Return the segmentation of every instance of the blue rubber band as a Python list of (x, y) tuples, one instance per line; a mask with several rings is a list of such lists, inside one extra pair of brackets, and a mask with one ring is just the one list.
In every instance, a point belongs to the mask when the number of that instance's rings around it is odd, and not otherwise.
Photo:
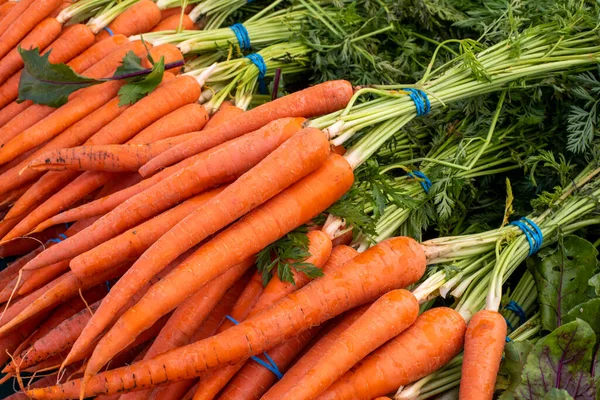
[(235, 34), (240, 47), (243, 50), (247, 50), (251, 48), (251, 44), (249, 35), (247, 30), (242, 23), (236, 23), (229, 27)]
[(507, 343), (508, 343), (512, 341), (507, 335), (505, 341)]
[(507, 318), (504, 318), (507, 325), (511, 332), (514, 331), (514, 328), (510, 322)]
[(514, 300), (510, 300), (508, 304), (504, 308), (513, 312), (519, 317), (520, 323), (521, 324), (525, 323), (527, 320), (527, 316), (525, 312), (521, 306), (516, 302)]
[(110, 292), (111, 288), (110, 283), (109, 281), (105, 281), (105, 284), (107, 288), (107, 291)]
[(404, 89), (404, 91), (408, 92), (410, 97), (413, 101), (415, 105), (417, 116), (423, 116), (429, 113), (431, 108), (431, 104), (426, 93), (420, 89), (408, 88)]
[(110, 36), (114, 36), (114, 34), (112, 30), (108, 27), (107, 27), (103, 28), (103, 29), (108, 32)]
[(428, 193), (432, 185), (432, 182), (423, 172), (416, 170), (413, 171), (408, 173), (408, 174), (411, 178), (415, 179), (419, 178), (419, 182), (425, 192)]
[[(263, 354), (268, 361), (267, 362), (255, 356), (251, 356), (250, 358), (257, 363), (272, 372), (279, 380), (283, 378), (283, 374), (280, 371), (273, 359), (265, 352)], [(226, 315), (226, 318), (238, 326), (239, 322), (229, 315)]]
[(266, 84), (264, 79), (267, 71), (267, 67), (265, 62), (263, 58), (260, 54), (255, 53), (251, 53), (246, 56), (246, 58), (250, 59), (253, 64), (258, 68), (259, 73), (258, 77), (259, 87), (259, 94), (267, 94), (267, 89)]
[(536, 253), (540, 249), (543, 242), (543, 234), (540, 228), (531, 220), (524, 217), (519, 220), (511, 222), (510, 225), (518, 226), (525, 235), (530, 247), (529, 256), (531, 256)]
[(64, 233), (60, 233), (57, 238), (53, 238), (48, 240), (50, 242), (56, 243), (60, 243), (62, 241), (67, 239), (68, 238)]

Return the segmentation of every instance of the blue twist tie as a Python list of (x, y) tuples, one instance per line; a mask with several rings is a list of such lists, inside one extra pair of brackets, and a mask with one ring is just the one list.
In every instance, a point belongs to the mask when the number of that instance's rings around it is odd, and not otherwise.
[(267, 67), (263, 58), (260, 54), (256, 53), (251, 53), (246, 56), (258, 69), (259, 73), (258, 77), (259, 87), (259, 92), (262, 94), (267, 94), (267, 89), (266, 84), (264, 79), (267, 71)]
[(506, 323), (508, 327), (511, 331), (514, 331), (514, 328), (510, 322), (507, 318), (504, 318)]
[(114, 36), (114, 32), (108, 27), (107, 27), (103, 28), (103, 29), (108, 32), (110, 36)]
[(425, 174), (420, 171), (416, 170), (413, 171), (408, 173), (408, 174), (411, 178), (415, 179), (419, 178), (419, 182), (425, 192), (428, 193), (432, 185), (431, 181)]
[(251, 48), (251, 44), (249, 35), (247, 30), (242, 23), (236, 23), (229, 27), (235, 34), (240, 47), (243, 50), (247, 50)]
[(508, 343), (512, 341), (508, 336), (507, 337), (506, 335), (505, 342)]
[(525, 312), (521, 306), (516, 302), (514, 300), (510, 300), (508, 304), (504, 308), (513, 312), (519, 317), (520, 323), (521, 324), (525, 323), (527, 320), (527, 316)]
[(62, 240), (66, 240), (68, 238), (64, 233), (60, 233), (57, 238), (53, 238), (48, 240), (50, 242), (56, 243), (60, 243)]
[(536, 253), (540, 249), (543, 242), (543, 235), (541, 229), (531, 220), (524, 217), (519, 220), (511, 222), (510, 225), (516, 226), (522, 230), (525, 235), (530, 247), (529, 256), (531, 256)]
[(408, 92), (410, 97), (413, 101), (415, 105), (417, 116), (422, 116), (426, 115), (430, 112), (431, 106), (430, 102), (426, 93), (419, 89), (409, 88), (408, 88), (402, 90)]
[(105, 281), (105, 284), (107, 288), (107, 291), (110, 292), (111, 288), (110, 283), (109, 281)]
[[(276, 364), (272, 358), (265, 352), (263, 354), (268, 361), (268, 363), (261, 359), (255, 356), (250, 357), (251, 359), (270, 371), (275, 375), (276, 375), (278, 379), (282, 379), (283, 375), (278, 368)], [(237, 325), (240, 323), (229, 315), (225, 317), (233, 323)]]

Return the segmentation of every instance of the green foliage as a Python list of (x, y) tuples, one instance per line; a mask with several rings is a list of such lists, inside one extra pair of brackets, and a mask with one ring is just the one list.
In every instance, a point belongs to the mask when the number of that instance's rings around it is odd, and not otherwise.
[(158, 63), (154, 63), (150, 73), (143, 75), (141, 79), (132, 78), (126, 79), (127, 83), (121, 87), (118, 93), (119, 95), (119, 106), (129, 104), (133, 104), (151, 92), (162, 82), (162, 78), (165, 70), (164, 57), (161, 57)]
[(594, 143), (600, 138), (600, 129), (599, 131), (600, 116), (598, 112), (600, 91), (600, 82), (592, 72), (586, 72), (586, 73), (572, 77), (571, 80), (574, 85), (570, 92), (575, 102), (570, 107), (570, 111), (567, 118), (568, 144), (567, 149), (572, 152), (577, 153), (583, 153), (592, 147)]
[(263, 285), (266, 286), (270, 280), (274, 270), (281, 281), (291, 283), (295, 285), (293, 270), (306, 274), (309, 278), (316, 278), (323, 275), (323, 271), (310, 263), (303, 262), (311, 255), (308, 251), (309, 245), (309, 241), (306, 227), (300, 227), (273, 243), (267, 246), (257, 254), (257, 269), (262, 275)]

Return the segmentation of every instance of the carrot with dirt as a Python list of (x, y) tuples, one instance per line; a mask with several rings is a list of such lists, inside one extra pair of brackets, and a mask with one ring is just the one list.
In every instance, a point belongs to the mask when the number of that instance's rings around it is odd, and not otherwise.
[[(158, 356), (151, 360), (143, 361), (131, 366), (102, 373), (92, 377), (86, 372), (82, 380), (74, 380), (63, 385), (27, 392), (33, 398), (71, 397), (81, 395), (111, 394), (116, 390), (130, 390), (134, 387), (143, 387), (192, 377), (207, 369), (225, 365), (261, 353), (278, 344), (361, 304), (374, 300), (390, 290), (408, 286), (420, 279), (426, 268), (426, 257), (422, 246), (411, 238), (399, 237), (385, 240), (346, 263), (332, 274), (327, 274), (294, 293), (287, 296), (268, 310), (253, 317), (212, 337)], [(133, 323), (131, 316), (136, 312), (138, 323), (141, 318), (144, 304), (159, 290), (166, 296), (162, 283), (176, 284), (180, 295), (182, 286), (177, 282), (183, 268), (191, 271), (184, 262), (158, 284), (154, 285), (139, 303), (124, 314), (114, 326), (101, 340), (88, 363), (87, 371), (99, 352), (110, 339), (115, 329), (124, 329), (119, 334), (136, 336), (129, 328), (125, 328), (121, 321), (128, 320)], [(162, 304), (154, 303), (152, 319), (167, 306), (163, 300)], [(238, 229), (235, 236), (239, 239), (241, 233)], [(206, 270), (208, 266), (202, 263), (202, 271)], [(258, 216), (264, 221), (266, 214)], [(307, 182), (300, 182), (303, 187)], [(331, 185), (326, 191), (331, 192)]]
[(23, 67), (24, 63), (19, 53), (18, 48), (21, 48), (29, 50), (35, 48), (39, 48), (40, 52), (52, 43), (60, 34), (63, 26), (54, 18), (46, 18), (31, 30), (23, 39), (19, 44), (17, 48), (12, 49), (7, 55), (0, 59), (0, 82), (4, 82)]
[[(42, 47), (46, 49), (41, 53), (44, 54), (50, 51), (49, 62), (54, 63), (63, 63), (67, 62), (74, 70), (81, 71), (85, 69), (75, 69), (71, 62), (71, 60), (82, 53), (91, 46), (93, 45), (95, 39), (89, 28), (83, 24), (77, 24), (72, 26), (61, 34), (56, 40), (47, 46)], [(21, 70), (13, 75), (5, 82), (0, 87), (0, 108), (15, 100), (18, 96), (18, 86), (21, 75)], [(25, 101), (30, 105), (32, 101)]]
[[(134, 35), (148, 32), (161, 21), (161, 11), (152, 0), (140, 0), (128, 8), (113, 20), (107, 27), (115, 34), (122, 34), (128, 37)], [(105, 30), (103, 30), (97, 34), (97, 40), (103, 40), (111, 35)]]
[[(273, 276), (254, 305), (246, 318), (250, 318), (255, 315), (269, 308), (287, 295), (304, 286), (310, 281), (310, 277), (301, 272), (295, 270), (292, 272), (295, 284), (285, 281), (281, 281), (277, 275)], [(201, 379), (203, 383), (195, 394), (194, 399), (197, 400), (215, 398), (218, 394), (227, 384), (232, 377), (243, 367), (245, 360), (235, 364), (226, 366), (206, 373), (202, 375)], [(309, 242), (308, 253), (310, 256), (305, 260), (292, 260), (292, 262), (302, 262), (315, 265), (314, 266), (320, 269), (325, 264), (331, 253), (331, 241), (323, 231), (315, 230), (307, 234)], [(243, 320), (233, 316), (238, 321)]]
[(329, 81), (274, 100), (245, 112), (210, 130), (206, 129), (204, 133), (161, 154), (142, 167), (139, 172), (143, 176), (148, 176), (160, 169), (168, 166), (239, 136), (258, 129), (266, 124), (279, 118), (290, 117), (302, 117), (306, 118), (336, 111), (345, 107), (348, 103), (353, 94), (352, 86), (346, 81)]
[(10, 14), (19, 8), (15, 6), (5, 19), (10, 23), (2, 33), (2, 29), (5, 25), (0, 20), (0, 58), (4, 58), (23, 38), (43, 20), (59, 5), (62, 0), (36, 0), (28, 4), (30, 5), (19, 15), (13, 20)]
[(462, 350), (466, 325), (462, 316), (450, 308), (441, 307), (429, 310), (420, 315), (412, 326), (362, 360), (357, 367), (343, 376), (318, 397), (319, 400), (334, 399), (369, 399), (389, 393), (395, 390), (400, 386), (408, 384), (438, 369), (444, 365)]
[[(260, 138), (260, 140), (238, 140), (230, 146), (225, 144), (204, 154), (191, 166), (173, 174), (164, 180), (131, 198), (104, 216), (84, 233), (69, 239), (57, 249), (46, 252), (37, 259), (31, 262), (26, 268), (33, 269), (67, 258), (76, 256), (114, 237), (125, 230), (181, 201), (208, 188), (233, 179), (250, 169), (294, 134), (300, 130), (302, 120), (290, 118), (278, 121), (268, 128), (258, 131), (250, 139)], [(74, 272), (84, 275), (85, 264), (74, 262), (71, 266)], [(231, 156), (231, 149), (240, 149), (235, 160)], [(60, 191), (55, 197), (61, 195)], [(135, 209), (135, 213), (130, 212)]]
[(372, 351), (376, 349), (411, 326), (415, 321), (419, 313), (419, 303), (413, 294), (403, 289), (399, 289), (387, 293), (374, 302), (350, 327), (343, 332), (310, 370), (281, 399), (314, 399)]

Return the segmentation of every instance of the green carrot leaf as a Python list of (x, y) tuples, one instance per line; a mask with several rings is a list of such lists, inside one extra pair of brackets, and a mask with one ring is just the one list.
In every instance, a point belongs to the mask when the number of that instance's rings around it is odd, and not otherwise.
[(142, 62), (141, 58), (136, 55), (133, 51), (129, 51), (122, 60), (122, 64), (116, 70), (114, 76), (120, 76), (138, 72), (143, 71), (147, 68), (142, 67)]
[(51, 51), (49, 51), (43, 55), (40, 55), (38, 47), (31, 50), (24, 49), (19, 46), (18, 51), (24, 62), (24, 66), (19, 85), (18, 98), (17, 102), (21, 102), (30, 100), (37, 104), (42, 104), (54, 107), (59, 107), (66, 103), (70, 94), (80, 89), (101, 83), (102, 81), (82, 76), (74, 72), (68, 65), (60, 63), (56, 64), (50, 63), (49, 58)]
[(129, 104), (133, 104), (154, 90), (162, 81), (165, 67), (164, 62), (164, 57), (161, 57), (158, 63), (154, 64), (150, 73), (143, 76), (142, 79), (137, 78), (127, 78), (128, 83), (121, 87), (119, 91), (119, 106)]

